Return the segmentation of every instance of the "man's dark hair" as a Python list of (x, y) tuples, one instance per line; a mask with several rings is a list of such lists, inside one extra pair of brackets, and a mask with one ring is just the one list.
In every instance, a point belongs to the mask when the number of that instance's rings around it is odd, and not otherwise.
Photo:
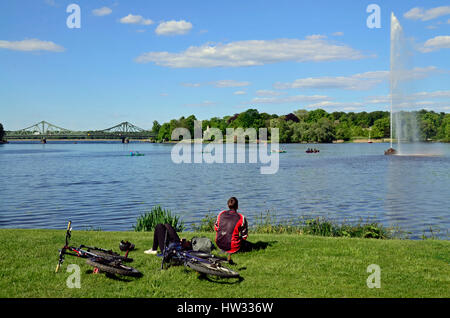
[(231, 197), (228, 201), (227, 203), (229, 208), (229, 209), (236, 210), (238, 209), (238, 202), (237, 198), (233, 197)]

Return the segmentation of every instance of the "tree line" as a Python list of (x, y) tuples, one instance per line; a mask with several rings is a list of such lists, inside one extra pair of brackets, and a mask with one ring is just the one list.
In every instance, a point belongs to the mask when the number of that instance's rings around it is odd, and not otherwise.
[[(327, 112), (323, 109), (309, 110), (301, 109), (285, 115), (270, 114), (253, 109), (249, 109), (245, 111), (231, 116), (217, 117), (202, 121), (202, 128), (204, 132), (208, 127), (220, 129), (225, 136), (227, 128), (253, 128), (257, 130), (261, 128), (267, 128), (270, 136), (270, 128), (279, 128), (280, 143), (297, 143), (301, 142), (316, 143), (327, 143), (339, 140), (348, 141), (359, 138), (390, 138), (390, 113), (386, 111), (360, 112)], [(416, 118), (420, 141), (439, 141), (450, 142), (450, 114), (442, 112), (438, 113), (426, 110), (407, 112), (406, 118)], [(171, 130), (182, 127), (189, 129), (193, 137), (194, 133), (194, 121), (198, 119), (194, 115), (177, 119), (161, 124), (154, 120), (152, 130), (158, 141), (171, 141)]]
[[(207, 127), (220, 129), (225, 137), (227, 128), (253, 128), (257, 130), (261, 128), (267, 128), (270, 137), (270, 128), (279, 128), (280, 143), (297, 143), (301, 142), (316, 143), (327, 143), (339, 140), (348, 141), (359, 138), (371, 138), (375, 139), (390, 138), (390, 113), (386, 111), (360, 112), (327, 112), (323, 109), (309, 110), (301, 109), (285, 115), (270, 114), (253, 109), (229, 116), (215, 117), (202, 121), (202, 130), (206, 131)], [(450, 114), (442, 112), (438, 113), (431, 110), (408, 112), (404, 118), (415, 119), (418, 127), (420, 141), (437, 141), (450, 142)], [(192, 114), (191, 116), (173, 119), (166, 123), (161, 124), (157, 121), (153, 122), (152, 131), (157, 141), (170, 141), (173, 128), (187, 128), (194, 136), (194, 121), (198, 119)], [(5, 132), (0, 122), (0, 141), (4, 140)]]

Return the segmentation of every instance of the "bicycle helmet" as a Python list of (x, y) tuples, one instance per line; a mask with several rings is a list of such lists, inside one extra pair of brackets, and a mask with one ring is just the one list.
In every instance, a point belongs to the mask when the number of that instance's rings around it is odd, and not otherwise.
[(127, 241), (124, 241), (122, 240), (119, 245), (119, 249), (122, 251), (130, 251), (134, 249), (135, 245)]

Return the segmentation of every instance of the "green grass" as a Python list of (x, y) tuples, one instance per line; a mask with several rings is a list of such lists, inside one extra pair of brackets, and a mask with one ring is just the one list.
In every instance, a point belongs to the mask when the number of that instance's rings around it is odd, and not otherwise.
[[(111, 279), (102, 274), (92, 274), (92, 268), (86, 264), (84, 259), (68, 256), (59, 273), (54, 273), (59, 249), (63, 246), (65, 232), (61, 230), (21, 230), (1, 229), (0, 234), (0, 297), (179, 297), (183, 298), (208, 297), (216, 298), (223, 297), (414, 297), (450, 297), (450, 242), (435, 240), (416, 241), (395, 239), (389, 240), (326, 237), (288, 234), (251, 234), (249, 241), (269, 243), (266, 248), (248, 253), (233, 255), (235, 265), (229, 266), (239, 271), (243, 277), (241, 281), (234, 279), (207, 279), (181, 266), (160, 270), (160, 258), (143, 254), (144, 250), (150, 248), (153, 236), (151, 232), (122, 232), (72, 231), (72, 245), (86, 244), (117, 250), (120, 240), (128, 240), (136, 244), (137, 250), (129, 254), (135, 259), (132, 264), (145, 275), (140, 278)], [(66, 271), (69, 264), (78, 264), (81, 269), (81, 289), (71, 289), (66, 286), (66, 280), (71, 274)], [(367, 268), (372, 263), (381, 267), (381, 288), (367, 288), (366, 281), (369, 275)], [(189, 239), (195, 236), (206, 236), (213, 239), (214, 233), (197, 233), (189, 232), (180, 234)]]

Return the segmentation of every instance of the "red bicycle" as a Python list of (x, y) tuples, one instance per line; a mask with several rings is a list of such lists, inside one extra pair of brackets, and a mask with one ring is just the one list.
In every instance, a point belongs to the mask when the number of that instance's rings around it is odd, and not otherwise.
[(69, 221), (66, 232), (65, 243), (64, 247), (59, 250), (59, 260), (55, 272), (58, 272), (64, 260), (65, 255), (70, 255), (85, 258), (87, 264), (94, 267), (94, 273), (101, 272), (126, 276), (138, 277), (142, 275), (138, 270), (132, 267), (124, 265), (123, 262), (129, 262), (133, 261), (132, 259), (127, 257), (128, 250), (126, 256), (123, 256), (110, 250), (95, 247), (91, 247), (84, 245), (80, 245), (79, 247), (69, 246), (69, 242), (71, 237), (71, 233), (72, 229), (71, 225), (71, 221)]

